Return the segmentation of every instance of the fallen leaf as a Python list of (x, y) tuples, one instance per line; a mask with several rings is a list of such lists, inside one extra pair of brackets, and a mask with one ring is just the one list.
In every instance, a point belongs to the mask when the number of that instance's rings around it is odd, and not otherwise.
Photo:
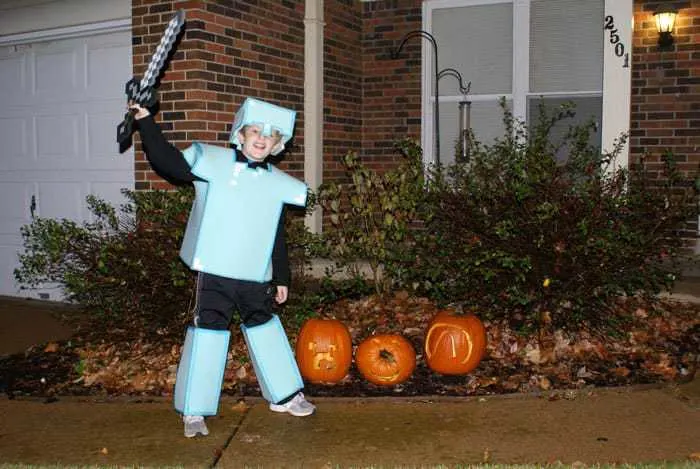
[(250, 407), (243, 400), (239, 400), (238, 402), (231, 407), (231, 410), (238, 412), (245, 412)]
[(144, 373), (140, 373), (131, 379), (131, 385), (133, 389), (140, 392), (145, 391), (148, 387), (148, 377)]
[(44, 352), (50, 353), (54, 353), (58, 351), (59, 349), (59, 345), (55, 342), (49, 342), (46, 346), (44, 350)]
[(534, 348), (526, 352), (526, 356), (527, 360), (534, 364), (540, 364), (543, 362), (539, 348)]
[(489, 448), (485, 448), (483, 453), (482, 462), (483, 463), (488, 463), (490, 462), (490, 458), (491, 456)]
[(590, 378), (593, 376), (592, 373), (587, 370), (586, 366), (583, 366), (577, 371), (576, 376), (579, 378)]

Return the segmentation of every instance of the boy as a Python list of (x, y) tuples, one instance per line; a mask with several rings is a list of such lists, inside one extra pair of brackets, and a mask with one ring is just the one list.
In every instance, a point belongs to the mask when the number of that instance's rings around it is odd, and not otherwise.
[(183, 416), (185, 437), (209, 434), (203, 416), (216, 415), (228, 348), (229, 326), (234, 308), (240, 312), (242, 328), (259, 384), (271, 410), (298, 416), (311, 415), (316, 409), (302, 394), (303, 383), (287, 338), (277, 316), (273, 312), (273, 300), (280, 304), (287, 300), (290, 275), (285, 241), (283, 207), (286, 203), (304, 207), (308, 186), (271, 165), (267, 157), (280, 153), (293, 133), (295, 112), (257, 99), (247, 98), (235, 116), (230, 139), (235, 149), (195, 143), (182, 152), (167, 142), (148, 110), (131, 102), (148, 161), (158, 174), (173, 183), (193, 182), (195, 189), (195, 196), (180, 253), (184, 262), (198, 273), (194, 325), (188, 329), (178, 370), (174, 395), (175, 407)]

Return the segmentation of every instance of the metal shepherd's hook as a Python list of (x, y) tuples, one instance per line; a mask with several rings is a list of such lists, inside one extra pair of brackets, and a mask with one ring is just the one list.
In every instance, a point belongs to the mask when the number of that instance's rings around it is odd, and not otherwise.
[(457, 70), (453, 68), (445, 68), (439, 72), (438, 79), (448, 76), (454, 77), (458, 82), (458, 86), (463, 98), (459, 103), (459, 122), (460, 150), (461, 162), (468, 162), (470, 155), (470, 146), (471, 142), (470, 135), (470, 124), (471, 102), (467, 97), (470, 91), (471, 85), (470, 81), (465, 87), (461, 73)]
[(435, 163), (439, 164), (440, 160), (440, 143), (439, 114), (439, 98), (438, 57), (437, 44), (433, 35), (423, 30), (416, 30), (410, 32), (405, 35), (400, 45), (391, 55), (392, 59), (397, 59), (404, 45), (410, 38), (418, 36), (429, 40), (433, 47), (435, 77), (434, 78), (434, 116), (435, 138)]

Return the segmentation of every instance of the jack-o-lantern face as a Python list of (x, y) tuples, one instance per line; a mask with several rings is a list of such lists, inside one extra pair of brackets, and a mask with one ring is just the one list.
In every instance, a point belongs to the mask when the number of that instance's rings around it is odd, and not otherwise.
[(369, 381), (380, 386), (390, 386), (402, 383), (410, 377), (416, 367), (416, 359), (415, 352), (410, 342), (400, 335), (379, 335), (368, 338), (359, 345), (356, 351), (356, 362), (359, 372)]
[(431, 322), (428, 327), (425, 339), (425, 361), (432, 370), (442, 374), (453, 375), (465, 374), (473, 370), (479, 364), (486, 350), (486, 332), (481, 322), (473, 315), (457, 316), (445, 311), (439, 313)]
[(312, 341), (308, 343), (308, 350), (313, 356), (313, 362), (312, 367), (317, 370), (331, 370), (337, 367), (337, 363), (335, 357), (337, 346), (332, 344), (323, 344)]
[(302, 376), (309, 381), (315, 383), (335, 383), (343, 379), (348, 373), (352, 359), (352, 346), (350, 334), (346, 326), (341, 321), (330, 319), (308, 319), (300, 330), (296, 345), (296, 357)]

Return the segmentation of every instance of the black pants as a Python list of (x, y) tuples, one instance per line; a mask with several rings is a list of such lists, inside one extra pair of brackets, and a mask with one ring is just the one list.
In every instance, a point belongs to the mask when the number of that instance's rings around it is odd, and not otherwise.
[[(243, 324), (247, 327), (251, 327), (263, 324), (272, 319), (274, 300), (276, 289), (270, 282), (262, 283), (231, 279), (201, 272), (198, 274), (194, 323), (196, 327), (218, 330), (228, 330), (235, 309), (239, 312)], [(276, 403), (283, 404), (292, 399), (301, 389)]]
[(276, 289), (271, 283), (261, 283), (227, 278), (201, 272), (198, 274), (195, 310), (195, 326), (207, 329), (222, 330), (228, 329), (235, 309), (239, 312), (243, 324), (247, 327), (253, 327), (264, 323), (272, 319), (274, 300)]

